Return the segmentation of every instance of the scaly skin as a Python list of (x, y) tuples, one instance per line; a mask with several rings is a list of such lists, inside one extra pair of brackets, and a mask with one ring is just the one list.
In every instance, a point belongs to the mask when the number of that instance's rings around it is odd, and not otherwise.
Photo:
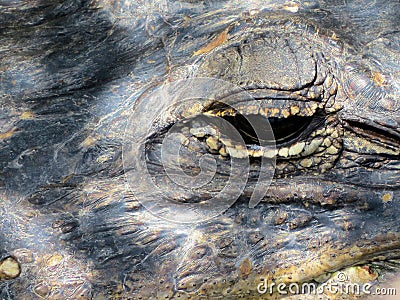
[[(256, 288), (264, 279), (276, 283), (323, 282), (344, 269), (355, 283), (385, 279), (387, 269), (397, 271), (400, 256), (399, 189), (400, 173), (399, 66), (398, 1), (333, 4), (274, 1), (266, 5), (251, 1), (233, 6), (229, 2), (175, 1), (165, 2), (67, 1), (29, 1), (7, 0), (0, 3), (1, 44), (0, 191), (0, 298), (9, 299), (238, 299), (278, 298), (276, 291), (260, 295)], [(251, 172), (246, 186), (237, 201), (223, 213), (205, 222), (190, 224), (174, 223), (155, 216), (140, 204), (153, 192), (138, 184), (134, 196), (125, 181), (133, 170), (123, 166), (122, 150), (130, 140), (124, 131), (130, 116), (151, 93), (167, 83), (190, 78), (196, 82), (201, 77), (221, 79), (241, 90), (227, 90), (223, 97), (211, 89), (209, 99), (192, 99), (189, 106), (181, 106), (179, 90), (150, 132), (143, 135), (149, 169), (156, 183), (178, 202), (201, 202), (224, 186), (232, 159), (249, 159)], [(206, 154), (213, 154), (219, 169), (209, 184), (198, 189), (201, 197), (194, 196), (193, 191), (172, 188), (160, 161), (163, 137), (174, 123), (184, 136), (185, 143), (181, 150), (181, 166), (190, 176), (199, 173), (197, 159)], [(239, 116), (269, 118), (277, 139), (273, 144), (258, 145)], [(259, 177), (260, 161), (272, 159), (276, 168), (272, 182), (257, 182), (265, 187), (265, 195), (253, 209), (247, 204)], [(217, 117), (228, 121), (241, 130), (247, 146), (224, 134)], [(146, 114), (157, 108), (148, 106)]]

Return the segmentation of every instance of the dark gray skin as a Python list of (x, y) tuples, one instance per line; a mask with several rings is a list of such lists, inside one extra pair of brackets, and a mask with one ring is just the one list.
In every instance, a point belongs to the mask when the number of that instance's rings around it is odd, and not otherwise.
[[(385, 279), (388, 271), (397, 271), (400, 252), (399, 198), (400, 194), (400, 131), (399, 106), (400, 68), (399, 1), (354, 2), (348, 1), (293, 3), (281, 1), (262, 6), (249, 2), (234, 7), (223, 1), (177, 1), (149, 3), (102, 1), (29, 1), (8, 0), (0, 2), (0, 86), (2, 106), (0, 112), (0, 213), (0, 299), (252, 299), (278, 297), (270, 294), (258, 295), (257, 286), (263, 277), (274, 283), (312, 282), (334, 272), (359, 265), (373, 278)], [(255, 208), (249, 208), (248, 201), (258, 177), (259, 159), (249, 154), (252, 172), (245, 190), (233, 206), (217, 217), (199, 224), (177, 224), (156, 217), (141, 205), (140, 194), (135, 197), (127, 187), (121, 152), (127, 140), (124, 130), (135, 103), (164, 83), (195, 76), (221, 78), (255, 94), (269, 111), (264, 115), (286, 129), (277, 134), (284, 142), (275, 142), (278, 150), (303, 142), (308, 145), (317, 139), (323, 140), (313, 152), (291, 155), (279, 151), (276, 157), (276, 174), (264, 198)], [(169, 125), (194, 114), (226, 115), (227, 108), (204, 102), (203, 107), (188, 112), (176, 105), (174, 113), (166, 110), (163, 117), (171, 122), (159, 122), (146, 138), (150, 170), (161, 187), (166, 181), (158, 160), (162, 138)], [(190, 174), (191, 154), (202, 155), (213, 151), (203, 139), (189, 134), (190, 146), (183, 149), (183, 165)], [(221, 170), (211, 184), (216, 191), (224, 184), (229, 157), (213, 152)], [(198, 202), (190, 192), (175, 200)], [(249, 109), (247, 115), (258, 114)], [(293, 138), (284, 138), (295, 131)]]

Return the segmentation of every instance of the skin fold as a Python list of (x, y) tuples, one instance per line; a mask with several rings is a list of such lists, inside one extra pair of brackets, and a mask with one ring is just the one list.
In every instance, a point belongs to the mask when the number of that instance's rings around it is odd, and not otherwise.
[[(395, 1), (176, 1), (48, 1), (0, 0), (0, 299), (275, 299), (288, 296), (277, 291), (277, 284), (332, 283), (343, 275), (349, 283), (369, 284), (373, 287), (388, 286), (397, 279), (400, 255), (399, 195), (400, 167), (400, 67), (399, 2)], [(190, 222), (172, 222), (165, 216), (185, 216), (184, 203), (211, 215), (218, 203), (210, 201), (224, 189), (233, 169), (243, 181), (236, 178), (225, 194), (237, 196), (224, 210), (209, 219)], [(172, 162), (179, 147), (179, 158), (176, 164), (190, 179), (216, 166), (216, 172), (205, 185), (177, 187), (163, 162), (171, 162), (172, 172), (178, 172)], [(145, 184), (145, 174), (132, 162), (138, 144), (152, 184)], [(164, 148), (167, 135), (172, 131), (178, 133), (182, 143)], [(369, 295), (324, 293), (332, 299), (350, 299)], [(257, 288), (262, 282), (274, 283), (275, 289), (262, 294)], [(161, 209), (156, 214), (147, 206), (162, 201)], [(152, 98), (160, 89), (169, 91), (151, 103)], [(263, 195), (255, 202), (251, 199), (256, 190)]]

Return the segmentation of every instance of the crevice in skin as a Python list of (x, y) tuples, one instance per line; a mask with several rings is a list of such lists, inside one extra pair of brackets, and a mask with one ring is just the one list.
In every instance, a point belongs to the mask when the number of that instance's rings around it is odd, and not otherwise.
[[(377, 153), (376, 156), (382, 157), (386, 159), (387, 160), (397, 161), (399, 158), (399, 156), (398, 155), (394, 155), (383, 153)], [(353, 154), (359, 156), (361, 155), (360, 152), (355, 151), (357, 150), (349, 149), (345, 148), (345, 151)]]
[(345, 128), (353, 132), (364, 136), (370, 138), (384, 139), (386, 143), (390, 143), (394, 147), (400, 148), (399, 143), (400, 145), (400, 133), (388, 132), (387, 128), (384, 128), (380, 126), (374, 126), (375, 124), (362, 123), (358, 121), (354, 120), (348, 120), (345, 122), (349, 125), (345, 125)]
[[(238, 69), (238, 73), (241, 73), (242, 72), (243, 56), (241, 46), (242, 48), (242, 44), (236, 47), (238, 55), (239, 55), (240, 60)], [(244, 42), (243, 40), (243, 44), (246, 44), (247, 43), (246, 39)]]

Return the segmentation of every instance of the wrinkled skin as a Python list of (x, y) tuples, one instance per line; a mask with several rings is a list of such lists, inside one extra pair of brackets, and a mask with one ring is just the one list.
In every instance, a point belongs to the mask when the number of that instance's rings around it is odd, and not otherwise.
[[(31, 1), (7, 0), (0, 2), (1, 45), (0, 186), (1, 195), (0, 248), (0, 296), (5, 299), (221, 299), (278, 297), (270, 294), (258, 295), (257, 287), (263, 277), (276, 283), (309, 282), (355, 265), (366, 272), (369, 281), (388, 278), (387, 272), (397, 270), (400, 253), (399, 197), (400, 165), (400, 131), (399, 106), (400, 68), (399, 1), (308, 3), (277, 1), (267, 4), (248, 2), (234, 6), (224, 1), (119, 2), (115, 1)], [(262, 201), (252, 209), (247, 203), (256, 182), (259, 159), (254, 152), (245, 152), (250, 159), (252, 172), (243, 194), (227, 211), (211, 220), (196, 224), (173, 223), (153, 215), (140, 204), (147, 191), (134, 195), (126, 185), (121, 152), (127, 140), (124, 130), (135, 103), (144, 99), (143, 95), (165, 83), (190, 77), (212, 77), (222, 79), (248, 91), (263, 103), (263, 116), (286, 124), (303, 124), (291, 139), (284, 138), (293, 125), (281, 133), (283, 142), (277, 141), (276, 174)], [(158, 184), (163, 184), (165, 176), (157, 160), (164, 131), (173, 123), (196, 114), (227, 115), (228, 108), (204, 102), (190, 111), (177, 105), (163, 115), (169, 122), (160, 121), (145, 138), (152, 172)], [(184, 148), (182, 166), (190, 168), (190, 154), (213, 153), (222, 170), (211, 184), (216, 189), (223, 185), (229, 157), (212, 148), (199, 136), (187, 134), (191, 147)], [(259, 115), (245, 100), (239, 114)], [(318, 145), (306, 153), (304, 149), (318, 140)], [(5, 261), (14, 269), (4, 275)], [(192, 200), (189, 191), (183, 201)]]

